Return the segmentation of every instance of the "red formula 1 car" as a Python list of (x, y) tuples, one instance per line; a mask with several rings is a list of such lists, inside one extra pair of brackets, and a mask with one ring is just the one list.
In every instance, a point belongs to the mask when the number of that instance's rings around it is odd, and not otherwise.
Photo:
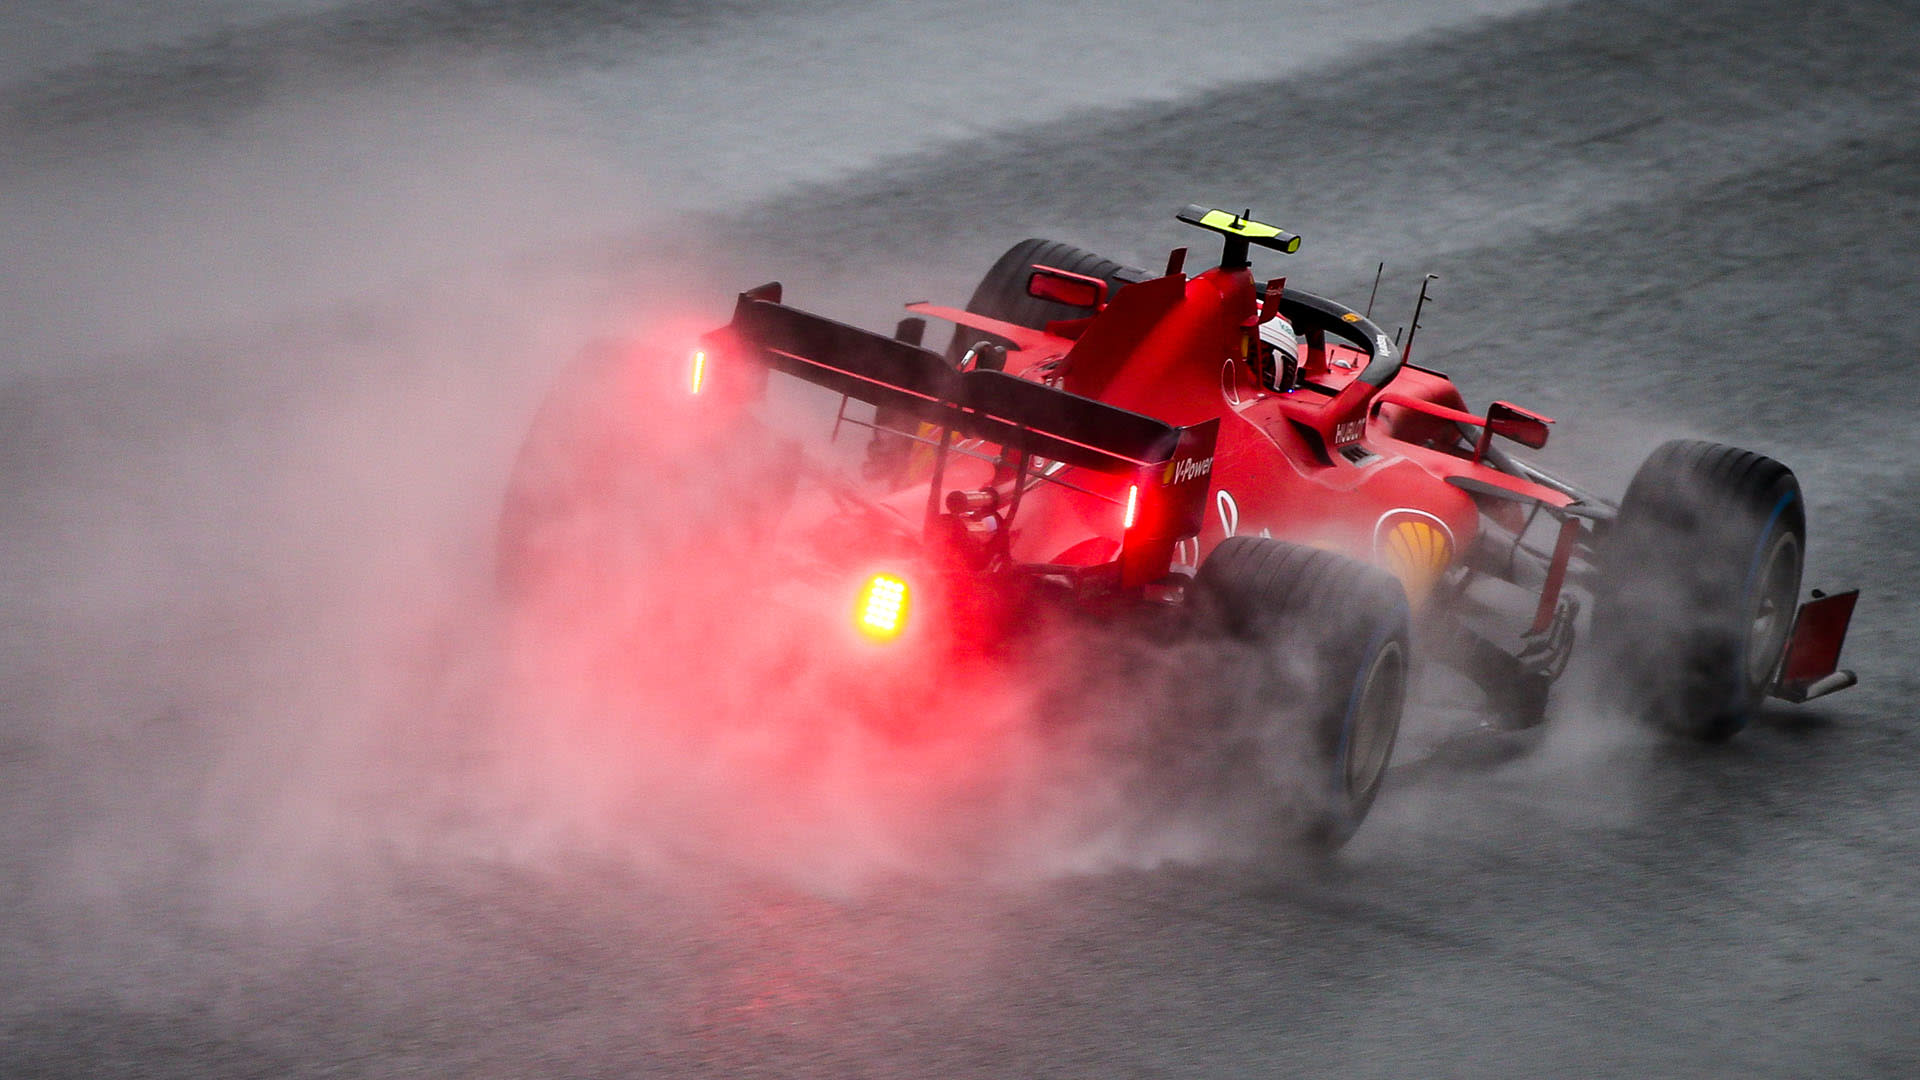
[[(1294, 833), (1329, 845), (1345, 840), (1372, 804), (1391, 754), (1414, 661), (1443, 663), (1475, 678), (1507, 725), (1535, 724), (1580, 638), (1589, 641), (1623, 705), (1693, 738), (1722, 739), (1739, 730), (1767, 695), (1800, 702), (1853, 684), (1836, 665), (1856, 594), (1800, 596), (1805, 512), (1794, 475), (1777, 461), (1729, 446), (1679, 440), (1656, 448), (1617, 505), (1529, 464), (1510, 449), (1545, 445), (1551, 420), (1504, 401), (1474, 412), (1444, 374), (1409, 363), (1398, 344), (1358, 310), (1251, 274), (1250, 248), (1295, 252), (1299, 238), (1243, 215), (1189, 205), (1177, 217), (1223, 241), (1218, 265), (1187, 276), (1181, 248), (1157, 277), (1062, 244), (1031, 239), (1005, 253), (962, 311), (920, 303), (890, 338), (785, 306), (777, 283), (742, 293), (730, 324), (704, 336), (685, 386), (702, 399), (733, 405), (762, 395), (771, 369), (842, 394), (836, 425), (868, 428), (864, 494), (842, 498), (838, 541), (855, 622), (880, 647), (936, 635), (952, 646), (945, 655), (988, 652), (1063, 607), (1212, 642), (1239, 660), (1230, 672), (1193, 673), (1195, 684), (1230, 686), (1231, 707), (1291, 732), (1292, 772), (1317, 790)], [(961, 328), (944, 354), (922, 346), (928, 316)]]

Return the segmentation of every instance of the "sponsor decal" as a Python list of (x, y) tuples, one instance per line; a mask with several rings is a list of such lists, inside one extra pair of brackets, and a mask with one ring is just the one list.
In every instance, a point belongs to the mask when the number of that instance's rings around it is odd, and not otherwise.
[(1209, 475), (1215, 458), (1211, 456), (1204, 459), (1190, 458), (1170, 462), (1164, 471), (1162, 481), (1163, 485), (1181, 484), (1197, 478)]
[(1341, 316), (1342, 320), (1351, 323), (1356, 323), (1360, 321), (1362, 316), (1357, 313), (1351, 312), (1347, 312)]
[(1335, 426), (1334, 435), (1334, 444), (1338, 446), (1356, 442), (1362, 437), (1365, 427), (1365, 421), (1363, 417), (1341, 422)]
[(1223, 489), (1216, 493), (1216, 507), (1220, 517), (1224, 536), (1229, 537), (1236, 535), (1239, 518), (1239, 510), (1237, 502), (1229, 492)]
[(1182, 540), (1176, 543), (1173, 562), (1177, 565), (1188, 567), (1198, 567), (1200, 546), (1197, 537)]
[(1403, 582), (1411, 605), (1418, 609), (1453, 562), (1455, 543), (1451, 530), (1441, 519), (1427, 512), (1408, 508), (1387, 511), (1376, 523), (1374, 541), (1376, 560)]
[(1239, 377), (1240, 365), (1232, 359), (1227, 359), (1223, 364), (1221, 379), (1223, 395), (1230, 405), (1238, 407), (1243, 403)]

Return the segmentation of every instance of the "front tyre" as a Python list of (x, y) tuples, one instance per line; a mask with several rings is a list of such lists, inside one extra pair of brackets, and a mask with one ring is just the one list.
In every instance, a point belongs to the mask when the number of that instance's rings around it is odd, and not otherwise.
[(1334, 553), (1266, 538), (1233, 537), (1217, 546), (1195, 576), (1193, 599), (1201, 619), (1219, 636), (1222, 657), (1238, 657), (1242, 687), (1228, 729), (1244, 731), (1261, 745), (1264, 779), (1275, 799), (1280, 835), (1327, 852), (1344, 844), (1365, 817), (1379, 792), (1403, 713), (1410, 668), (1409, 615), (1403, 588), (1391, 575)]
[[(1147, 280), (1147, 273), (1066, 243), (1032, 237), (1010, 246), (986, 272), (966, 304), (966, 311), (1031, 329), (1042, 330), (1051, 322), (1087, 318), (1096, 310), (1030, 295), (1028, 284), (1035, 267), (1044, 266), (1106, 281), (1109, 298), (1127, 283)], [(974, 365), (999, 369), (1006, 363), (1003, 351), (1014, 344), (998, 335), (958, 325), (945, 353), (949, 363), (959, 368)], [(904, 485), (908, 478), (907, 465), (912, 442), (894, 431), (879, 431), (869, 446), (867, 478), (886, 484)], [(875, 419), (884, 427), (911, 431), (913, 422), (906, 416), (883, 408)]]
[(1601, 676), (1619, 706), (1680, 734), (1707, 741), (1725, 740), (1745, 727), (1776, 679), (1796, 609), (1805, 551), (1805, 512), (1796, 478), (1785, 464), (1736, 447), (1694, 440), (1673, 440), (1657, 448), (1635, 474), (1601, 553), (1601, 585), (1596, 591), (1593, 636), (1605, 666)]
[[(1106, 281), (1109, 298), (1127, 283), (1145, 280), (1150, 274), (1063, 242), (1034, 238), (1015, 243), (990, 267), (965, 306), (967, 311), (1032, 329), (1043, 330), (1050, 321), (1080, 319), (1094, 314), (1093, 310), (1029, 295), (1028, 281), (1035, 266), (1044, 266)], [(1000, 345), (1012, 344), (990, 334), (961, 327), (949, 349), (949, 359), (957, 363), (969, 348), (981, 340)]]

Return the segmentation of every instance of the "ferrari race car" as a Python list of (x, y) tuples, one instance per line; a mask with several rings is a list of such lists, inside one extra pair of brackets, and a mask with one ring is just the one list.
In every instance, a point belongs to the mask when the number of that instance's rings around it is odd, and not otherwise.
[[(1324, 847), (1341, 844), (1370, 809), (1390, 760), (1416, 660), (1457, 669), (1485, 689), (1489, 710), (1507, 727), (1539, 723), (1551, 688), (1583, 641), (1616, 705), (1691, 738), (1719, 741), (1739, 731), (1767, 696), (1801, 702), (1854, 684), (1837, 663), (1857, 593), (1801, 595), (1806, 513), (1793, 472), (1775, 460), (1731, 446), (1679, 440), (1655, 448), (1617, 503), (1532, 465), (1513, 448), (1542, 448), (1552, 420), (1506, 401), (1472, 411), (1447, 376), (1419, 365), (1363, 311), (1252, 274), (1250, 249), (1294, 253), (1300, 238), (1243, 214), (1188, 205), (1177, 219), (1219, 238), (1219, 264), (1188, 276), (1180, 247), (1156, 276), (1061, 243), (1030, 239), (1011, 248), (987, 273), (964, 310), (917, 302), (889, 337), (786, 306), (777, 282), (741, 293), (730, 324), (704, 335), (687, 361), (683, 391), (722, 410), (752, 408), (777, 371), (840, 395), (833, 431), (864, 430), (864, 459), (840, 472), (835, 540), (815, 556), (838, 557), (847, 609), (870, 653), (937, 636), (950, 656), (991, 654), (1065, 610), (1239, 657), (1230, 671), (1192, 672), (1195, 683), (1233, 682), (1233, 708), (1290, 733), (1288, 770), (1315, 789), (1305, 811), (1290, 800), (1291, 834)], [(511, 553), (529, 547), (530, 495), (510, 493), (502, 539)], [(929, 318), (959, 327), (944, 352), (923, 345)]]

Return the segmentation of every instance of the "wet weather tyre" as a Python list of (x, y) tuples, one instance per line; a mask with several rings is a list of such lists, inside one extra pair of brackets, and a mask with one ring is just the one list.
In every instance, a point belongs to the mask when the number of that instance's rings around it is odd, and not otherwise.
[[(1029, 276), (1034, 266), (1046, 266), (1107, 281), (1109, 298), (1124, 284), (1147, 279), (1147, 273), (1063, 242), (1034, 238), (1025, 240), (1008, 249), (986, 273), (967, 304), (965, 310), (1033, 329), (1043, 329), (1048, 322), (1088, 317), (1094, 310), (1031, 296), (1027, 290)], [(957, 363), (969, 348), (980, 341), (1003, 345), (1011, 344), (995, 336), (962, 327), (949, 348), (949, 359)]]
[[(629, 381), (630, 373), (614, 354), (601, 351), (587, 353), (563, 370), (539, 408), (512, 464), (496, 530), (495, 569), (497, 589), (509, 600), (522, 601), (564, 579), (582, 578), (607, 566), (616, 494), (641, 457), (644, 433), (631, 414), (607, 405), (621, 398), (606, 389)], [(584, 593), (605, 587), (605, 582), (594, 582)]]
[(1745, 727), (1774, 683), (1797, 606), (1805, 546), (1805, 512), (1797, 480), (1784, 464), (1751, 451), (1705, 441), (1675, 440), (1659, 446), (1636, 472), (1600, 553), (1600, 584), (1596, 591), (1593, 636), (1601, 656), (1603, 685), (1617, 706), (1684, 736), (1707, 741), (1725, 740)]
[(1215, 547), (1195, 577), (1193, 598), (1198, 616), (1221, 639), (1223, 656), (1239, 656), (1237, 713), (1253, 720), (1247, 731), (1258, 739), (1269, 782), (1302, 790), (1279, 792), (1273, 828), (1278, 838), (1309, 849), (1330, 851), (1345, 843), (1367, 814), (1380, 789), (1400, 725), (1410, 668), (1409, 611), (1403, 588), (1391, 575), (1336, 553), (1266, 538), (1232, 537)]
[(650, 568), (704, 553), (754, 557), (761, 534), (790, 503), (799, 469), (799, 447), (749, 418), (675, 429), (658, 415), (663, 371), (670, 371), (673, 357), (608, 342), (585, 353), (562, 371), (537, 411), (510, 470), (495, 536), (495, 581), (500, 597), (519, 606), (550, 598), (581, 609), (589, 598), (607, 602), (636, 587)]

